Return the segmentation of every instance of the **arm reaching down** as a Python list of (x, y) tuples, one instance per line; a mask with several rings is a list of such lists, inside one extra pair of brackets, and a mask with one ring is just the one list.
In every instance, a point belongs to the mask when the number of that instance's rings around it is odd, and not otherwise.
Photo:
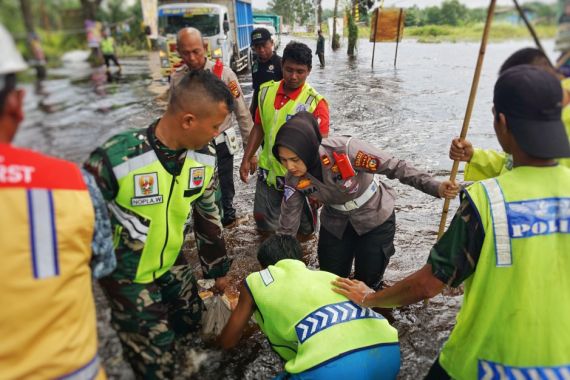
[(240, 293), (238, 303), (231, 316), (219, 337), (218, 342), (223, 349), (230, 349), (236, 346), (241, 338), (243, 331), (252, 315), (254, 310), (254, 302), (252, 297), (246, 287), (242, 284), (239, 289)]

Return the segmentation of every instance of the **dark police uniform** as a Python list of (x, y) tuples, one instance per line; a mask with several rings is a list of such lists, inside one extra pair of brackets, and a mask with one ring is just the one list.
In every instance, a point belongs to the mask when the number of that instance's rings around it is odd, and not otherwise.
[(252, 66), (252, 85), (254, 92), (250, 109), (253, 118), (255, 117), (255, 113), (258, 103), (258, 95), (261, 84), (272, 80), (276, 82), (280, 81), (283, 77), (281, 63), (281, 57), (275, 53), (274, 53), (268, 61), (264, 62), (260, 62), (259, 59), (255, 59)]

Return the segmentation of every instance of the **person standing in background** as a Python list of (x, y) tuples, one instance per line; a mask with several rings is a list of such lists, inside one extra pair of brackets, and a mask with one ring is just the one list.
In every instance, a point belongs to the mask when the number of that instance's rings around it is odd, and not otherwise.
[(320, 63), (320, 67), (323, 68), (325, 67), (325, 59), (324, 54), (325, 40), (321, 30), (319, 28), (318, 33), (318, 35), (316, 51), (316, 55), (318, 56)]
[(111, 60), (118, 68), (119, 73), (121, 72), (122, 68), (117, 58), (116, 53), (116, 45), (113, 37), (109, 35), (108, 31), (103, 31), (103, 38), (101, 41), (101, 51), (103, 55), (107, 71), (110, 71), (110, 66)]
[(281, 57), (274, 52), (274, 44), (270, 32), (264, 28), (258, 28), (253, 30), (251, 37), (251, 41), (252, 47), (256, 55), (252, 67), (252, 76), (253, 98), (250, 106), (250, 110), (253, 119), (257, 108), (259, 89), (262, 84), (272, 80), (277, 82), (283, 78), (281, 66)]
[[(171, 76), (171, 93), (174, 86), (189, 72), (203, 70), (212, 72), (226, 84), (234, 98), (235, 107), (232, 111), (238, 124), (244, 149), (247, 144), (250, 133), (253, 127), (253, 121), (244, 99), (244, 95), (235, 73), (228, 67), (223, 65), (220, 61), (216, 62), (209, 60), (205, 55), (204, 43), (201, 32), (194, 28), (184, 28), (177, 33), (177, 46), (178, 52), (184, 63)], [(217, 159), (217, 168), (219, 176), (221, 195), (221, 206), (223, 214), (222, 221), (223, 228), (230, 228), (236, 225), (237, 220), (236, 211), (233, 205), (233, 200), (235, 195), (234, 176), (233, 178), (234, 167), (233, 163), (234, 155), (239, 148), (238, 141), (233, 123), (232, 114), (229, 114), (219, 129), (220, 133), (214, 141)]]

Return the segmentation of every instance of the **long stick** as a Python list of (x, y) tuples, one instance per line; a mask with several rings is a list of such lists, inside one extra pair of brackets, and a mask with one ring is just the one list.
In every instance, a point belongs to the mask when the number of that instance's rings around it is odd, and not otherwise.
[(524, 22), (534, 40), (534, 41), (537, 46), (539, 50), (541, 50), (551, 66), (553, 66), (552, 63), (546, 54), (544, 49), (532, 25), (529, 21), (524, 11), (520, 6), (517, 0), (513, 0), (516, 8), (520, 16)]
[(398, 53), (398, 49), (400, 38), (400, 33), (402, 18), (403, 13), (403, 9), (401, 7), (400, 9), (398, 22), (397, 39), (396, 44), (396, 48), (394, 62), (394, 67), (396, 67), (397, 57)]
[[(475, 71), (473, 79), (468, 103), (460, 136), (462, 140), (466, 137), (477, 92), (482, 66), (484, 58), (491, 25), (493, 18), (496, 0), (491, 0), (489, 5), (487, 17), (480, 48)], [(444, 203), (438, 234), (438, 240), (442, 236), (445, 229), (448, 211), (449, 211), (450, 200), (446, 199)], [(459, 161), (454, 161), (450, 176), (450, 181), (454, 181), (456, 177), (459, 165)]]
[(373, 69), (374, 65), (374, 61), (376, 42), (377, 33), (377, 29), (379, 14), (378, 7), (376, 10), (376, 15), (374, 27), (374, 35), (373, 50), (371, 66)]

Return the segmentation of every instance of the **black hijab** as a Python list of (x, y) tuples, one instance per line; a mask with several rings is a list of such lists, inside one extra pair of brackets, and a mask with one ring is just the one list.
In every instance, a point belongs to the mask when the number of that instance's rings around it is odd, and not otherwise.
[(322, 181), (322, 173), (319, 156), (319, 148), (322, 138), (319, 130), (318, 123), (314, 116), (310, 112), (303, 111), (296, 114), (283, 125), (278, 131), (273, 148), (273, 154), (279, 162), (278, 146), (281, 146), (289, 149), (295, 153), (305, 164), (309, 173), (318, 179)]

